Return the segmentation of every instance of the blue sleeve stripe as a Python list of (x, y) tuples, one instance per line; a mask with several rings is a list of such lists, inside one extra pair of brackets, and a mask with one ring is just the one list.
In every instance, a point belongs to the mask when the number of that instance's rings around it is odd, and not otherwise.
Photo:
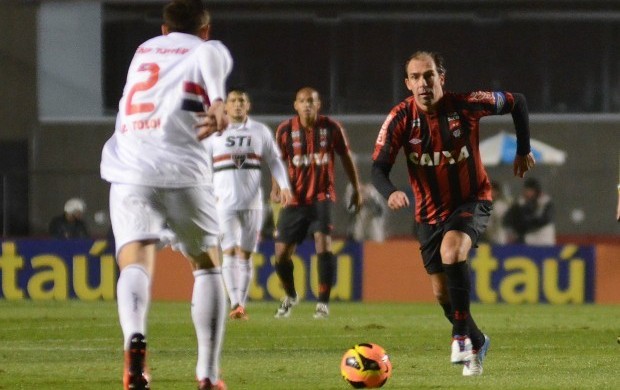
[(496, 114), (501, 114), (506, 102), (506, 98), (503, 92), (493, 92), (493, 94), (495, 102), (495, 108)]

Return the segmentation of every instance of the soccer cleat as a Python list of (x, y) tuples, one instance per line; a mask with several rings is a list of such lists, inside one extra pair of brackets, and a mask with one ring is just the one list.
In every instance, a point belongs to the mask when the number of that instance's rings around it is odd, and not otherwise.
[(282, 301), (276, 312), (274, 317), (277, 318), (285, 318), (289, 317), (292, 311), (292, 307), (296, 305), (298, 302), (297, 298), (292, 298), (288, 296), (286, 296)]
[(484, 343), (478, 351), (472, 351), (472, 355), (470, 359), (464, 363), (463, 372), (463, 376), (475, 376), (482, 375), (483, 370), (483, 366), (482, 364), (486, 356), (488, 349), (490, 345), (490, 339), (485, 333), (484, 338)]
[(123, 379), (124, 389), (127, 390), (146, 390), (150, 389), (149, 378), (145, 371), (146, 349), (146, 340), (143, 334), (137, 333), (132, 335), (129, 348), (125, 353), (125, 363)]
[(227, 386), (226, 385), (221, 379), (219, 380), (214, 384), (212, 384), (210, 380), (207, 378), (199, 381), (198, 388), (198, 390), (227, 390)]
[(472, 353), (472, 346), (471, 339), (466, 336), (461, 336), (455, 335), (452, 340), (451, 349), (451, 364), (463, 364), (470, 359)]
[(235, 320), (237, 319), (242, 320), (248, 320), (249, 318), (243, 306), (239, 305), (236, 305), (231, 311), (228, 315), (230, 319)]
[(314, 315), (312, 316), (316, 319), (325, 319), (329, 317), (329, 311), (328, 307), (326, 303), (317, 303)]

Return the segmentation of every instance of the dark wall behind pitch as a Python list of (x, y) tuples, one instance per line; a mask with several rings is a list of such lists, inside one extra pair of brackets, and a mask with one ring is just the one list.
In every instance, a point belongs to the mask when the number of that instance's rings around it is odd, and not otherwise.
[[(44, 233), (50, 218), (61, 211), (65, 200), (76, 195), (84, 197), (88, 204), (88, 217), (92, 219), (94, 210), (107, 210), (107, 184), (99, 179), (98, 167), (101, 147), (112, 131), (113, 120), (109, 119), (87, 122), (60, 122), (39, 124), (37, 116), (37, 57), (36, 28), (37, 2), (0, 1), (0, 23), (4, 27), (0, 47), (0, 139), (10, 149), (14, 145), (27, 145), (28, 158), (16, 157), (2, 167), (18, 167), (18, 180), (26, 185), (15, 186), (16, 196), (24, 202), (11, 203), (11, 213), (29, 221), (27, 230), (36, 235)], [(618, 224), (614, 222), (618, 175), (618, 151), (620, 143), (620, 121), (617, 116), (591, 116), (586, 117), (566, 116), (533, 116), (532, 136), (566, 150), (568, 154), (567, 165), (558, 168), (538, 167), (534, 174), (542, 179), (545, 187), (556, 200), (558, 229), (561, 234), (620, 234)], [(343, 122), (348, 129), (353, 150), (360, 154), (359, 164), (363, 180), (368, 180), (370, 167), (369, 156), (382, 118), (372, 118), (363, 121), (343, 118)], [(409, 232), (411, 211), (407, 210), (391, 214), (387, 229), (393, 234), (405, 234)], [(511, 167), (489, 168), (491, 176), (508, 184), (514, 194), (518, 192), (521, 182), (511, 176)], [(485, 120), (483, 127), (483, 137), (492, 135), (499, 128), (511, 129), (509, 118)], [(400, 186), (406, 186), (404, 163), (401, 156), (393, 173), (394, 180)], [(346, 214), (343, 207), (336, 209), (337, 232), (342, 232)], [(574, 223), (570, 216), (574, 209), (583, 209), (586, 219), (580, 224)], [(278, 120), (270, 117), (266, 119), (274, 128)], [(340, 180), (338, 191), (342, 194), (345, 180)], [(103, 233), (107, 227), (103, 225), (94, 229)], [(293, 112), (281, 112), (282, 118)], [(337, 164), (339, 175), (343, 173), (341, 167)]]
[(0, 24), (3, 29), (0, 45), (0, 104), (0, 235), (24, 236), (29, 234), (29, 193), (28, 168), (29, 132), (37, 126), (36, 23), (36, 6), (15, 6), (10, 2), (0, 2)]

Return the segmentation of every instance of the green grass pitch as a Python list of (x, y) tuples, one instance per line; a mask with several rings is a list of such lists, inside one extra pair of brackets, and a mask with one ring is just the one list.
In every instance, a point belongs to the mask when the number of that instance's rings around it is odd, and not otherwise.
[[(485, 305), (475, 304), (472, 310), (480, 326), (492, 339), (482, 377), (465, 378), (461, 376), (461, 367), (449, 364), (450, 327), (437, 304), (391, 304), (333, 303), (329, 320), (313, 320), (314, 303), (308, 302), (296, 306), (290, 319), (273, 319), (277, 302), (261, 302), (248, 305), (250, 320), (246, 322), (228, 321), (222, 360), (222, 375), (230, 389), (348, 389), (339, 372), (340, 358), (347, 348), (358, 342), (376, 342), (387, 350), (393, 364), (393, 374), (384, 389), (615, 389), (619, 387), (620, 347), (616, 339), (620, 333), (620, 306)], [(121, 334), (114, 302), (44, 302), (0, 300), (0, 389), (120, 389), (122, 367)], [(194, 389), (195, 340), (187, 303), (169, 303), (157, 302), (152, 305), (149, 320), (149, 364), (153, 378), (152, 388), (156, 390)]]

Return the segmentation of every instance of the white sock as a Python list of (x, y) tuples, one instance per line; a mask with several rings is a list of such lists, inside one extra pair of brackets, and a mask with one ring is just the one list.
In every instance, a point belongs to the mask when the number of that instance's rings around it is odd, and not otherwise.
[(241, 258), (236, 258), (238, 270), (238, 299), (241, 306), (245, 307), (253, 274), (253, 264), (251, 256), (250, 259), (246, 260)]
[(219, 364), (221, 348), (224, 334), (224, 327), (226, 315), (226, 304), (225, 293), (220, 268), (194, 271), (194, 284), (191, 308), (191, 314), (197, 336), (198, 348), (198, 356), (196, 370), (196, 376), (198, 380), (209, 378), (212, 383), (216, 383), (219, 377)]
[(238, 273), (238, 266), (235, 258), (231, 255), (223, 254), (222, 271), (222, 275), (227, 292), (230, 300), (231, 308), (239, 304), (238, 293), (238, 281), (237, 277)]
[(129, 347), (130, 339), (133, 334), (138, 333), (145, 335), (146, 331), (146, 319), (150, 301), (150, 278), (145, 268), (140, 265), (134, 264), (126, 267), (121, 271), (117, 284), (117, 301), (119, 318), (124, 338), (124, 348), (126, 351)]

